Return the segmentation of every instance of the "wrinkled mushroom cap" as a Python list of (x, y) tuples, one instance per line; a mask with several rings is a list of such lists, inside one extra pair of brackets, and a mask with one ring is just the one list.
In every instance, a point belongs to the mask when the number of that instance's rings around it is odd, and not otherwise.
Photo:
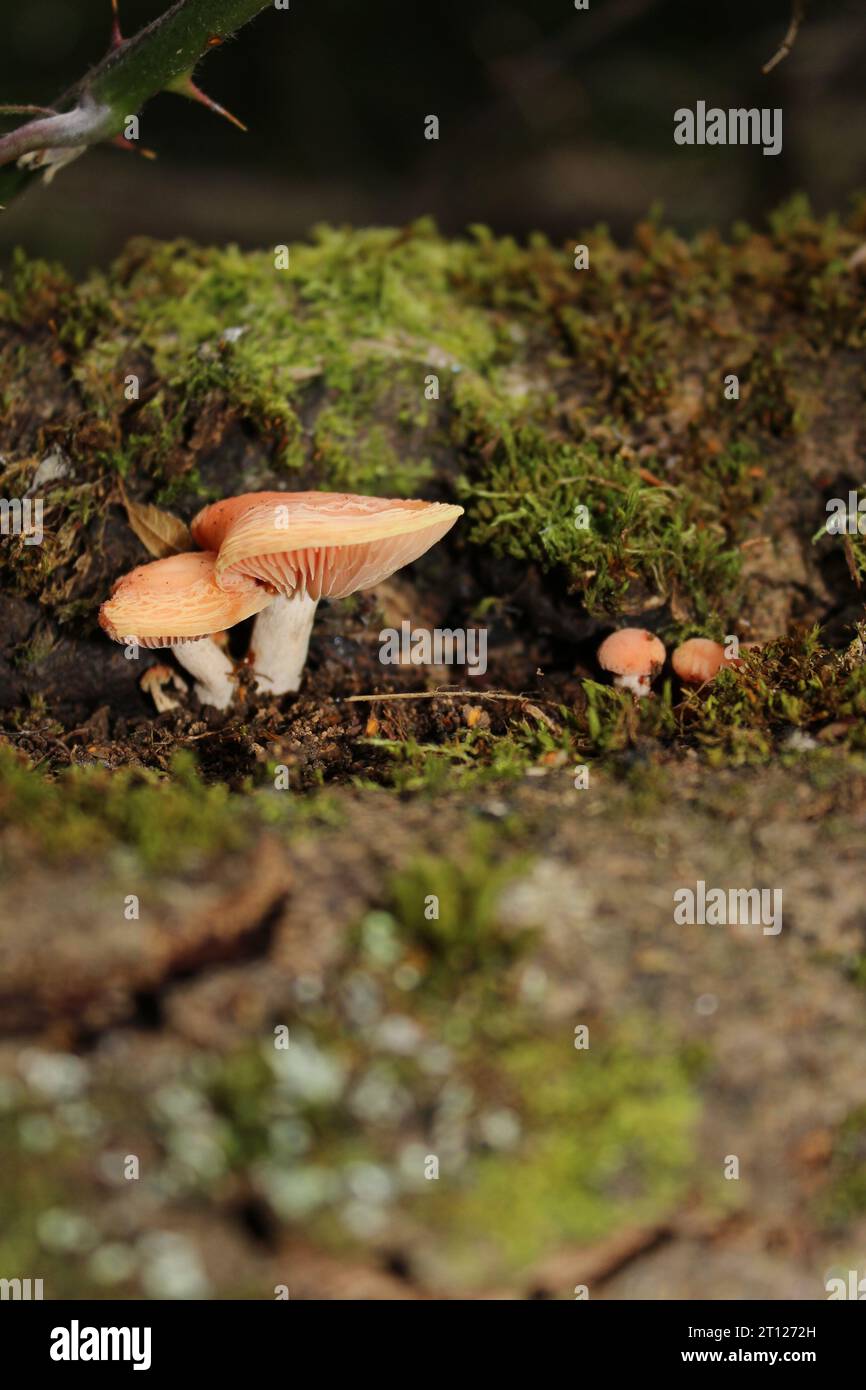
[(692, 638), (681, 644), (674, 652), (672, 658), (673, 669), (679, 678), (687, 684), (699, 685), (714, 678), (721, 667), (732, 664), (726, 659), (724, 647), (719, 643), (709, 639), (699, 638)]
[(195, 552), (168, 557), (138, 567), (117, 581), (108, 600), (100, 607), (99, 622), (109, 636), (119, 643), (133, 637), (141, 647), (152, 648), (172, 646), (180, 642), (200, 639), (229, 627), (258, 612), (273, 600), (273, 595), (252, 580), (245, 580), (229, 593), (221, 589), (214, 578), (216, 557), (213, 553)]
[(218, 582), (229, 590), (242, 578), (255, 579), (286, 595), (301, 593), (313, 599), (340, 598), (374, 586), (423, 554), (444, 536), (464, 510), (457, 505), (318, 492), (294, 493), (265, 492), (226, 500), (207, 507), (193, 520), (191, 531), (197, 543), (219, 552), (216, 570)]
[(624, 628), (613, 633), (605, 639), (598, 651), (598, 660), (601, 667), (617, 676), (628, 676), (653, 677), (664, 663), (666, 653), (664, 645), (654, 634), (640, 628)]

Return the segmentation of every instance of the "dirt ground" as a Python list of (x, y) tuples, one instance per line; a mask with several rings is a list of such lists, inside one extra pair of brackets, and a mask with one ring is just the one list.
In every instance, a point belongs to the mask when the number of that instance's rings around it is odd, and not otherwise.
[[(468, 796), (399, 798), (378, 791), (335, 791), (320, 822), (291, 835), (264, 833), (247, 847), (185, 873), (136, 874), (122, 855), (52, 873), (37, 862), (18, 866), (3, 908), (3, 1043), (6, 1237), (65, 1294), (193, 1292), (260, 1297), (286, 1283), (293, 1297), (571, 1297), (576, 1284), (603, 1298), (820, 1298), (827, 1272), (857, 1258), (864, 1237), (863, 908), (864, 770), (792, 767), (758, 777), (704, 772), (686, 760), (645, 794), (642, 762), (576, 792), (568, 769), (555, 768)], [(783, 930), (674, 925), (673, 892), (701, 878), (714, 885), (773, 884), (784, 892)], [(455, 922), (443, 938), (424, 936), (425, 890), (438, 891)], [(428, 866), (402, 893), (392, 885), (408, 864)], [(272, 1033), (288, 1025), (290, 1050), (273, 1054)], [(139, 923), (123, 919), (128, 893), (140, 895)], [(424, 1186), (423, 1163), (438, 1154), (439, 1179)], [(142, 1164), (135, 1188), (123, 1178), (129, 1154)], [(496, 898), (483, 913), (474, 899), (492, 880)], [(575, 1027), (589, 1028), (588, 1051), (575, 1050)], [(740, 1162), (737, 1182), (723, 1176), (732, 1155)], [(599, 1068), (580, 1077), (598, 1047)]]

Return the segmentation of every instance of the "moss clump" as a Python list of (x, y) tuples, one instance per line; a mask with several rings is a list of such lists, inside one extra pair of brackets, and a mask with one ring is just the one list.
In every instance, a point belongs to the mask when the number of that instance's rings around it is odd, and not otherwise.
[[(402, 229), (317, 229), (310, 241), (289, 247), (286, 269), (274, 254), (134, 241), (110, 270), (74, 287), (59, 269), (18, 260), (0, 302), (0, 377), (7, 406), (0, 444), (7, 463), (0, 486), (14, 496), (43, 449), (60, 445), (70, 456), (74, 479), (49, 495), (50, 565), (13, 544), (4, 550), (4, 575), (13, 593), (34, 594), (72, 618), (85, 581), (75, 559), (104, 551), (102, 516), (119, 471), (135, 497), (187, 511), (224, 492), (277, 484), (441, 496), (459, 491), (467, 507), (466, 533), (476, 545), (556, 573), (589, 609), (615, 613), (653, 597), (703, 626), (723, 626), (741, 612), (737, 576), (742, 536), (762, 533), (762, 511), (782, 479), (788, 495), (792, 445), (798, 438), (825, 453), (821, 423), (801, 415), (802, 383), (821, 373), (858, 407), (863, 388), (849, 350), (864, 340), (863, 298), (845, 261), (859, 243), (859, 222), (817, 221), (800, 202), (778, 213), (767, 235), (739, 227), (729, 244), (712, 232), (686, 242), (651, 218), (637, 228), (633, 246), (618, 248), (602, 227), (584, 236), (592, 254), (588, 270), (574, 269), (573, 243), (561, 248), (535, 236), (524, 247), (477, 226), (466, 239), (443, 239), (426, 219)], [(723, 383), (731, 371), (740, 375), (740, 400), (725, 399)], [(588, 508), (589, 529), (574, 527), (576, 505)], [(124, 391), (130, 374), (139, 382), (136, 398)]]
[(391, 879), (390, 900), (393, 914), (408, 939), (414, 941), (429, 960), (428, 987), (447, 992), (453, 988), (454, 979), (469, 971), (502, 971), (514, 961), (525, 943), (519, 936), (505, 936), (497, 929), (496, 906), (505, 886), (527, 867), (527, 855), (504, 855), (504, 847), (487, 825), (470, 827), (464, 852), (459, 861), (435, 855), (419, 854)]
[(99, 337), (81, 357), (76, 378), (98, 410), (116, 410), (115, 385), (126, 361), (144, 355), (157, 388), (137, 414), (133, 459), (150, 436), (148, 467), (171, 472), (181, 442), (178, 433), (184, 419), (215, 404), (255, 426), (272, 451), (275, 467), (296, 471), (304, 465), (303, 438), (310, 392), (323, 397), (311, 434), (312, 456), (324, 485), (379, 486), (402, 492), (416, 487), (430, 467), (422, 457), (411, 468), (402, 458), (414, 426), (424, 427), (430, 414), (424, 391), (424, 368), (431, 358), (482, 368), (496, 352), (496, 332), (479, 312), (466, 310), (449, 291), (450, 249), (420, 222), (404, 237), (390, 230), (361, 233), (321, 228), (312, 244), (291, 247), (287, 269), (275, 269), (275, 252), (243, 254), (235, 248), (203, 251), (186, 244), (134, 243), (113, 270), (108, 292), (122, 284), (122, 308), (116, 334)]
[(817, 1215), (822, 1224), (832, 1229), (847, 1229), (852, 1222), (866, 1213), (866, 1107), (862, 1107), (849, 1114), (837, 1131), (826, 1183), (817, 1200)]
[(563, 727), (521, 716), (521, 701), (515, 701), (515, 715), (502, 717), (497, 728), (464, 728), (451, 738), (439, 743), (424, 743), (415, 738), (368, 737), (363, 740), (364, 746), (383, 752), (388, 760), (379, 771), (380, 781), (400, 793), (422, 793), (431, 797), (458, 788), (465, 790), (519, 777), (538, 761), (561, 763), (574, 751), (574, 735), (579, 732), (579, 724), (565, 707), (558, 708)]
[(26, 762), (0, 747), (0, 830), (14, 827), (17, 840), (48, 861), (57, 862), (102, 853), (119, 845), (133, 850), (147, 869), (168, 869), (208, 855), (242, 846), (256, 820), (241, 797), (233, 796), (224, 785), (205, 786), (196, 774), (194, 761), (188, 753), (178, 753), (173, 760), (170, 781), (147, 771), (116, 771), (70, 768), (53, 781), (33, 772)]
[(849, 748), (861, 750), (866, 746), (866, 665), (856, 653), (835, 654), (822, 647), (816, 630), (799, 639), (787, 639), (769, 644), (757, 652), (744, 654), (741, 672), (721, 672), (704, 698), (690, 695), (682, 711), (680, 728), (694, 737), (712, 763), (762, 761), (795, 729), (819, 734), (828, 727), (834, 739), (844, 738)]
[[(841, 545), (850, 574), (856, 584), (861, 585), (866, 577), (866, 521), (863, 516), (866, 509), (866, 484), (861, 482), (858, 486), (844, 489), (846, 495), (840, 499), (845, 507), (844, 517), (840, 518), (837, 511), (828, 517), (812, 538), (815, 544), (820, 543), (822, 553), (827, 556), (831, 547)], [(846, 528), (839, 535), (827, 526), (839, 527), (840, 523)]]
[(801, 636), (769, 643), (758, 650), (743, 652), (739, 669), (720, 671), (712, 683), (701, 690), (683, 690), (675, 704), (672, 683), (664, 682), (654, 697), (637, 703), (612, 688), (588, 680), (582, 684), (588, 700), (584, 716), (575, 717), (578, 727), (584, 724), (594, 749), (604, 752), (620, 751), (644, 737), (667, 742), (687, 742), (700, 749), (712, 766), (765, 763), (782, 751), (794, 729), (820, 736), (826, 731), (833, 745), (860, 751), (866, 746), (866, 670), (858, 638), (847, 653), (831, 652), (821, 645), (817, 629)]
[(463, 478), (458, 494), (469, 503), (471, 519), (470, 539), (497, 552), (547, 567), (562, 566), (570, 589), (578, 590), (588, 611), (619, 611), (635, 582), (652, 591), (677, 589), (693, 601), (695, 616), (704, 623), (718, 603), (730, 600), (740, 568), (740, 556), (718, 522), (725, 469), (719, 469), (715, 485), (694, 491), (663, 483), (647, 468), (639, 470), (621, 454), (607, 455), (591, 440), (577, 446), (550, 436), (537, 426), (503, 430), (485, 464), (483, 478)]
[(591, 1047), (563, 1054), (563, 1040), (518, 1041), (501, 1052), (498, 1061), (498, 1095), (521, 1119), (526, 1137), (513, 1153), (480, 1155), (467, 1171), (462, 1189), (441, 1199), (441, 1215), (453, 1243), (468, 1252), (480, 1241), (491, 1247), (485, 1258), (516, 1268), (559, 1244), (592, 1242), (620, 1225), (657, 1220), (682, 1198), (694, 1176), (696, 1127), (701, 1107), (694, 1081), (702, 1056), (660, 1039), (657, 1026), (648, 1027), (647, 1020), (628, 1019), (611, 1031), (591, 1030)]

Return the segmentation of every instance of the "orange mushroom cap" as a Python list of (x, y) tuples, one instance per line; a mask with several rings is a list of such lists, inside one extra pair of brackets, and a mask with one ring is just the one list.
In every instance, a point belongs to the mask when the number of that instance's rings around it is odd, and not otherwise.
[(718, 642), (703, 638), (691, 638), (680, 645), (674, 652), (672, 658), (673, 670), (685, 684), (700, 685), (712, 679), (722, 667), (734, 664), (726, 658), (724, 647)]
[(646, 630), (638, 628), (624, 628), (613, 633), (605, 639), (598, 651), (598, 660), (601, 667), (617, 676), (654, 677), (664, 663), (666, 654), (664, 645), (658, 637)]
[(273, 594), (250, 579), (241, 580), (230, 593), (221, 589), (215, 578), (216, 555), (208, 552), (191, 552), (168, 557), (137, 567), (117, 581), (108, 600), (100, 607), (99, 624), (113, 640), (121, 642), (133, 636), (141, 647), (157, 648), (202, 638), (229, 627), (258, 612), (273, 601)]
[(216, 578), (228, 590), (244, 578), (257, 580), (288, 596), (298, 592), (316, 600), (322, 597), (335, 599), (374, 586), (420, 556), (444, 536), (464, 510), (459, 506), (441, 503), (317, 492), (291, 493), (253, 493), (212, 504), (197, 515), (190, 528), (197, 543), (217, 552)]

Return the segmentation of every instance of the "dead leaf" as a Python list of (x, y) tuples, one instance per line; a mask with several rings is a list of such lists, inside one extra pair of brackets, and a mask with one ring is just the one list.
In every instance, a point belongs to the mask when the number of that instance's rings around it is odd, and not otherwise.
[(669, 485), (648, 469), (641, 467), (636, 470), (640, 478), (649, 485), (657, 487), (665, 487)]
[(850, 538), (846, 533), (842, 537), (844, 553), (848, 570), (852, 581), (858, 589), (861, 587), (861, 583), (854, 551)]
[(128, 497), (122, 480), (118, 478), (118, 487), (131, 529), (152, 556), (158, 559), (192, 550), (194, 546), (189, 530), (185, 523), (174, 515), (151, 504), (139, 503)]

